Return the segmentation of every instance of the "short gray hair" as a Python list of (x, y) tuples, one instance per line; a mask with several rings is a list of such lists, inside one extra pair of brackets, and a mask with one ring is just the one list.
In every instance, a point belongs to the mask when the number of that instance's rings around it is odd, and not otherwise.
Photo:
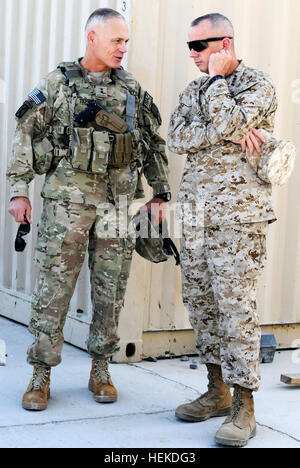
[(125, 19), (120, 13), (115, 10), (107, 8), (99, 8), (92, 13), (88, 19), (85, 29), (87, 31), (93, 25), (99, 23), (104, 23), (108, 20), (114, 18), (123, 19), (125, 22)]
[(234, 28), (230, 20), (225, 16), (221, 14), (217, 13), (210, 13), (212, 14), (207, 14), (196, 19), (191, 23), (191, 27), (194, 27), (204, 21), (209, 21), (213, 27), (219, 27), (221, 26), (226, 27), (228, 31), (226, 31), (232, 35), (234, 35)]

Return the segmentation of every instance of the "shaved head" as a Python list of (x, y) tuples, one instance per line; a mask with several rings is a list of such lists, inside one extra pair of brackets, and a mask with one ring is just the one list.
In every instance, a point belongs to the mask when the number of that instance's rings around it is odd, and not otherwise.
[(113, 19), (120, 19), (125, 21), (125, 18), (118, 12), (112, 9), (106, 8), (101, 8), (96, 10), (90, 15), (85, 28), (86, 33), (90, 32), (96, 25), (102, 24), (107, 22), (108, 20)]
[(208, 22), (211, 27), (211, 30), (214, 32), (219, 33), (223, 36), (234, 36), (234, 29), (232, 24), (230, 20), (226, 17), (225, 16), (218, 13), (211, 13), (213, 14), (208, 14), (197, 18), (191, 23), (191, 27), (195, 27), (204, 22)]

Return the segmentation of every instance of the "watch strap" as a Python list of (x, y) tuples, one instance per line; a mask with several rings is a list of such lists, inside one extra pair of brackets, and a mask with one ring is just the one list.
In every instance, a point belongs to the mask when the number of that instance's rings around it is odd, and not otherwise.
[(213, 84), (214, 82), (221, 79), (225, 79), (225, 77), (221, 75), (217, 75), (213, 77), (209, 80), (209, 85)]

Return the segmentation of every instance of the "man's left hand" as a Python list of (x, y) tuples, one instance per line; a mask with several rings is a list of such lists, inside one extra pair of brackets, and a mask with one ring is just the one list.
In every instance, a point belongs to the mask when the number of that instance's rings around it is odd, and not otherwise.
[(248, 153), (251, 158), (255, 150), (258, 153), (260, 153), (260, 149), (261, 145), (265, 143), (265, 141), (263, 137), (259, 131), (255, 129), (254, 129), (249, 133), (242, 139), (233, 143), (240, 144), (242, 148), (243, 153), (244, 151), (245, 153), (248, 149)]
[(152, 223), (154, 227), (156, 227), (164, 221), (166, 217), (167, 209), (167, 202), (161, 199), (157, 198), (153, 198), (150, 202), (148, 202), (145, 206), (152, 218)]

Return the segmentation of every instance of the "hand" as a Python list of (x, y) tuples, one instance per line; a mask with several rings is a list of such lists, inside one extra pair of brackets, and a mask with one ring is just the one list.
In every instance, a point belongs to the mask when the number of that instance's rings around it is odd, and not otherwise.
[(242, 151), (245, 152), (248, 148), (248, 153), (250, 157), (253, 155), (254, 151), (255, 151), (260, 154), (260, 146), (265, 143), (265, 141), (263, 137), (259, 131), (255, 129), (254, 129), (242, 139), (233, 143), (240, 144), (242, 147)]
[(166, 217), (167, 207), (168, 203), (161, 199), (157, 198), (153, 198), (150, 202), (145, 205), (146, 209), (147, 209), (149, 214), (151, 214), (153, 227), (156, 227), (164, 221)]
[(229, 51), (224, 49), (219, 52), (220, 53), (215, 53), (211, 54), (209, 62), (209, 73), (211, 78), (217, 75), (227, 76), (225, 75), (227, 75), (229, 71), (233, 61), (233, 57)]
[(17, 223), (26, 224), (24, 217), (25, 218), (26, 216), (27, 221), (31, 224), (32, 224), (31, 215), (32, 209), (31, 204), (29, 199), (24, 197), (15, 197), (10, 203), (8, 208), (8, 212), (12, 215)]

